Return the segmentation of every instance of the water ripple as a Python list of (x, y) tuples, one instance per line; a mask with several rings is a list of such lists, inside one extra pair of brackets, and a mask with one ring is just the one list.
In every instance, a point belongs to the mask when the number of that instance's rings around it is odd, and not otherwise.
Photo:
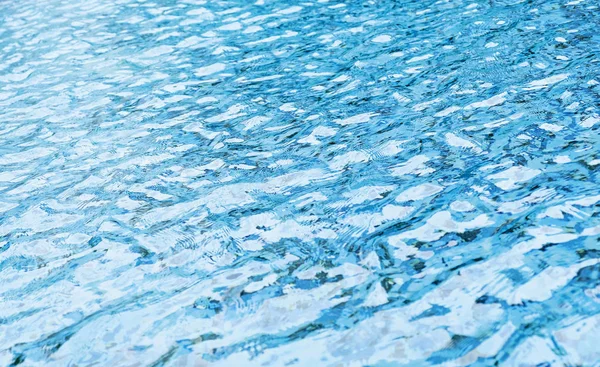
[(600, 281), (599, 98), (598, 7), (594, 1), (365, 1), (353, 2), (319, 1), (91, 0), (85, 2), (23, 0), (0, 3), (0, 365), (199, 366), (539, 366), (596, 365), (600, 359)]

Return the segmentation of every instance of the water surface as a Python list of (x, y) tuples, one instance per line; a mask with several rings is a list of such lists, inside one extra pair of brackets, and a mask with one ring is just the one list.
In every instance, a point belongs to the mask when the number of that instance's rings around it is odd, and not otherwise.
[(420, 1), (265, 1), (5, 0), (0, 5), (0, 365), (64, 366), (594, 366), (600, 361), (600, 187), (600, 110), (600, 12), (597, 1), (570, 0)]

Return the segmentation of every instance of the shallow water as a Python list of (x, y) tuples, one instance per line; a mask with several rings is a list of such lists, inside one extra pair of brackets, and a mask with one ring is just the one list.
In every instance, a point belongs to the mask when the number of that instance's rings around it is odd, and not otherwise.
[(600, 46), (598, 2), (578, 0), (422, 1), (260, 1), (8, 0), (0, 4), (0, 365), (97, 366), (530, 366), (597, 365), (600, 360), (600, 245), (599, 135)]

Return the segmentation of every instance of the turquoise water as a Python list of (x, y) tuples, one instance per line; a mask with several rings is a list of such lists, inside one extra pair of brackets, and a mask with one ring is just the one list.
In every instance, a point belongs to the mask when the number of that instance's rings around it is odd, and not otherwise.
[(0, 6), (0, 365), (57, 366), (600, 366), (600, 170), (600, 10), (595, 0), (389, 1), (265, 1), (4, 0)]

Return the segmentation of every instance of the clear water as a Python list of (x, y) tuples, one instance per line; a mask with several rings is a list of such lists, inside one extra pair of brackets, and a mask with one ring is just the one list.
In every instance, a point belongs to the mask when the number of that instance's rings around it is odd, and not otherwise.
[(46, 366), (599, 366), (600, 310), (600, 136), (600, 47), (598, 2), (589, 0), (391, 1), (268, 1), (4, 0), (0, 10), (0, 365)]

